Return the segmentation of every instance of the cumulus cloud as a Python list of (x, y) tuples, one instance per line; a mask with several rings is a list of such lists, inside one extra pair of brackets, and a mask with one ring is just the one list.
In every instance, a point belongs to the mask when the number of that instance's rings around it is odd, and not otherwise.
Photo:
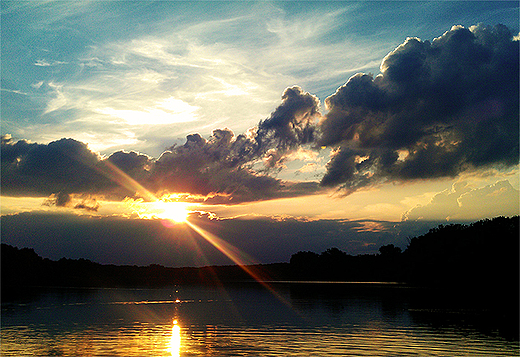
[(44, 205), (48, 206), (52, 206), (54, 205), (58, 207), (68, 207), (71, 201), (71, 198), (69, 194), (61, 192), (58, 193), (50, 195), (48, 199), (44, 202)]
[[(269, 176), (267, 171), (252, 168), (262, 160), (268, 169), (281, 165), (287, 156), (299, 152), (301, 146), (313, 142), (315, 119), (319, 114), (319, 99), (297, 87), (291, 87), (284, 91), (281, 103), (268, 118), (246, 132), (237, 136), (229, 129), (216, 129), (207, 140), (199, 134), (190, 134), (183, 145), (173, 145), (157, 159), (135, 152), (117, 151), (105, 159), (90, 151), (87, 145), (73, 139), (64, 139), (46, 144), (30, 143), (24, 140), (15, 142), (9, 135), (2, 138), (2, 186), (4, 194), (13, 195), (27, 194), (49, 196), (45, 204), (61, 207), (72, 206), (70, 194), (120, 197), (142, 195), (145, 189), (157, 195), (168, 193), (186, 193), (208, 197), (209, 201), (231, 203), (285, 197), (313, 193), (319, 189), (317, 183), (302, 183), (286, 182)], [(82, 202), (73, 207), (93, 210), (98, 206)]]
[[(518, 164), (519, 154), (519, 88), (519, 47), (510, 30), (504, 26), (487, 27), (479, 25), (468, 29), (456, 26), (431, 42), (411, 37), (384, 58), (379, 75), (357, 74), (324, 101), (329, 112), (322, 117), (318, 98), (297, 86), (287, 88), (282, 95), (281, 102), (269, 116), (242, 134), (236, 135), (229, 129), (216, 129), (208, 139), (196, 133), (188, 135), (185, 144), (172, 146), (157, 159), (134, 152), (117, 151), (105, 159), (91, 151), (84, 143), (71, 139), (63, 139), (43, 145), (22, 140), (15, 142), (8, 136), (2, 137), (2, 187), (4, 194), (50, 196), (48, 203), (59, 206), (67, 204), (66, 195), (103, 195), (120, 197), (140, 195), (139, 185), (156, 194), (180, 192), (201, 195), (214, 201), (231, 203), (310, 194), (329, 187), (342, 187), (346, 193), (387, 181), (400, 181), (455, 176), (465, 170), (490, 166), (510, 166)], [(331, 157), (319, 187), (314, 183), (285, 182), (272, 176), (273, 171), (285, 167), (285, 163), (306, 150), (330, 146)], [(90, 204), (79, 204), (79, 208), (96, 207)], [(124, 173), (126, 178), (114, 173), (115, 168)], [(315, 167), (309, 164), (301, 172)], [(129, 177), (138, 185), (130, 185)]]
[(121, 151), (117, 151), (109, 156), (106, 161), (114, 165), (121, 170), (127, 175), (133, 179), (139, 182), (143, 182), (148, 179), (151, 173), (150, 173), (154, 165), (154, 159), (146, 155), (138, 153), (134, 151), (129, 152)]
[(349, 190), (390, 180), (408, 180), (455, 176), (464, 170), (492, 165), (510, 166), (518, 164), (519, 154), (519, 101), (519, 42), (514, 40), (511, 31), (503, 25), (488, 27), (480, 25), (469, 28), (456, 26), (431, 42), (411, 37), (384, 58), (379, 75), (357, 74), (324, 101), (329, 113), (320, 121), (318, 145), (334, 147), (321, 184), (325, 186), (341, 186)]
[[(260, 123), (261, 130), (252, 130), (247, 133), (236, 136), (230, 129), (215, 130), (210, 138), (206, 140), (199, 134), (189, 135), (185, 144), (181, 146), (174, 146), (167, 151), (156, 161), (150, 181), (155, 191), (166, 190), (170, 192), (187, 192), (207, 196), (209, 202), (222, 202), (229, 203), (285, 197), (316, 193), (319, 189), (317, 183), (301, 183), (285, 182), (254, 170), (252, 166), (260, 159), (264, 157), (264, 163), (271, 168), (275, 164), (271, 161), (281, 162), (284, 156), (289, 154), (295, 140), (305, 140), (293, 132), (288, 134), (285, 130), (277, 126), (270, 127), (262, 126), (264, 122)], [(303, 116), (308, 115), (304, 111)]]
[(192, 134), (188, 136), (185, 144), (181, 146), (174, 146), (167, 151), (156, 161), (150, 180), (156, 191), (165, 190), (172, 192), (186, 192), (208, 196), (218, 196), (231, 201), (235, 199), (244, 200), (247, 196), (251, 199), (260, 199), (265, 196), (269, 196), (269, 192), (276, 192), (280, 187), (280, 181), (265, 175), (259, 175), (245, 165), (256, 157), (256, 147), (254, 141), (241, 134), (235, 138), (233, 132), (228, 129), (214, 131), (212, 136), (207, 140), (198, 134)]
[(509, 181), (505, 180), (481, 188), (473, 189), (464, 182), (455, 183), (451, 190), (446, 190), (438, 193), (433, 197), (429, 203), (423, 206), (418, 205), (403, 214), (403, 221), (416, 221), (421, 220), (426, 221), (445, 220), (449, 221), (458, 220), (477, 220), (487, 217), (519, 215), (520, 211), (519, 191), (512, 186)]
[(302, 145), (314, 142), (315, 136), (315, 128), (316, 120), (320, 115), (319, 104), (319, 100), (316, 96), (304, 91), (299, 86), (293, 86), (285, 90), (282, 96), (282, 102), (270, 116), (270, 117), (259, 123), (256, 135), (256, 139), (259, 149), (266, 152), (266, 147), (271, 149), (269, 155), (271, 159), (267, 160), (267, 164), (273, 167), (279, 164), (286, 153), (290, 150), (298, 148)]
[(67, 193), (63, 192), (57, 192), (59, 193), (51, 194), (43, 203), (44, 206), (69, 207), (76, 209), (80, 209), (94, 212), (98, 211), (100, 206), (96, 199), (88, 197), (86, 198), (79, 198), (79, 200)]
[(88, 149), (87, 145), (73, 139), (62, 139), (48, 144), (48, 145), (33, 143), (22, 140), (15, 142), (8, 136), (3, 136), (1, 144), (1, 167), (2, 171), (1, 180), (3, 194), (12, 195), (48, 195), (61, 193), (53, 199), (59, 205), (68, 201), (66, 194), (79, 192), (84, 193), (94, 193), (106, 187), (109, 183), (96, 169), (100, 161), (99, 157)]

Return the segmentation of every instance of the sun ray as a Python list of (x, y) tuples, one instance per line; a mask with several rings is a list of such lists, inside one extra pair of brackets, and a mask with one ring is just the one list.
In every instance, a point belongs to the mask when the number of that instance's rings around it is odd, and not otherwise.
[(187, 219), (190, 212), (186, 209), (189, 204), (182, 202), (167, 202), (161, 200), (154, 202), (154, 207), (159, 210), (157, 217), (163, 219), (172, 221), (178, 223), (186, 222)]
[(265, 281), (265, 274), (260, 270), (252, 266), (258, 264), (255, 260), (244, 252), (242, 252), (237, 248), (215, 235), (188, 221), (185, 223), (202, 237), (230, 259), (254, 279), (263, 286), (280, 301), (284, 304), (292, 308), (292, 305), (269, 285), (269, 283)]
[[(265, 274), (260, 270), (254, 267), (258, 263), (251, 257), (226, 241), (194, 224), (187, 220), (188, 214), (185, 206), (180, 206), (181, 202), (168, 202), (162, 201), (140, 184), (112, 163), (105, 161), (106, 166), (109, 170), (100, 170), (100, 172), (110, 179), (122, 186), (138, 194), (151, 203), (157, 208), (163, 207), (159, 215), (151, 213), (141, 213), (140, 217), (145, 218), (161, 218), (167, 221), (172, 222), (178, 221), (186, 224), (194, 231), (225, 255), (259, 283), (267, 289), (278, 299), (287, 306), (291, 307), (290, 303), (273, 289), (265, 280)], [(168, 204), (172, 206), (163, 206)], [(158, 216), (163, 214), (163, 217)], [(186, 203), (181, 204), (186, 205)]]
[(172, 197), (179, 197), (179, 195), (165, 195), (166, 199), (159, 198), (115, 165), (105, 160), (105, 169), (98, 169), (98, 171), (111, 180), (130, 191), (141, 197), (145, 202), (137, 200), (133, 200), (134, 205), (137, 203), (140, 207), (134, 209), (134, 212), (138, 214), (140, 218), (150, 219), (157, 218), (165, 220), (167, 225), (171, 223), (182, 223), (186, 221), (190, 211), (186, 208), (192, 204), (184, 202), (172, 201)]
[(134, 193), (135, 193), (144, 198), (145, 200), (153, 202), (159, 199), (151, 192), (115, 165), (107, 160), (104, 160), (103, 162), (107, 169), (98, 169), (98, 171), (106, 177), (123, 187)]

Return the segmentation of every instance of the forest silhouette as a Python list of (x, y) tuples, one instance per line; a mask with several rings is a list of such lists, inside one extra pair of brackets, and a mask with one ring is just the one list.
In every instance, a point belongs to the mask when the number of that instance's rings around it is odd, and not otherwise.
[[(519, 216), (509, 218), (500, 217), (478, 221), (469, 225), (459, 224), (440, 225), (421, 236), (412, 238), (404, 251), (392, 244), (380, 247), (379, 254), (351, 256), (337, 248), (330, 248), (320, 254), (308, 251), (301, 251), (292, 255), (289, 263), (282, 263), (248, 266), (248, 271), (254, 271), (257, 279), (273, 281), (342, 281), (365, 282), (399, 282), (411, 285), (430, 286), (445, 286), (460, 290), (477, 288), (487, 294), (501, 293), (503, 299), (518, 301), (519, 271)], [(234, 281), (254, 281), (253, 277), (239, 266), (226, 266), (170, 268), (154, 264), (147, 266), (126, 266), (104, 265), (84, 259), (62, 259), (55, 261), (38, 256), (34, 250), (29, 248), (17, 248), (2, 243), (1, 250), (1, 268), (2, 295), (17, 287), (39, 286), (86, 287), (152, 287), (191, 283), (211, 284)]]
[(457, 224), (442, 225), (431, 229), (422, 236), (411, 238), (405, 252), (391, 244), (380, 247), (378, 255), (365, 255), (351, 256), (336, 248), (331, 248), (320, 254), (306, 251), (292, 255), (290, 262), (292, 278), (316, 280), (371, 281), (387, 281), (404, 282), (420, 285), (446, 285), (463, 287), (473, 285), (497, 286), (504, 284), (518, 284), (519, 270), (519, 216), (509, 218), (500, 217), (478, 221), (469, 225)]

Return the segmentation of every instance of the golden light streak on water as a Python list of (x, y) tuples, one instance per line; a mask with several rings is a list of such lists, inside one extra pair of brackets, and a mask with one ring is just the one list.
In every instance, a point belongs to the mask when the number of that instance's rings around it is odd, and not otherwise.
[(169, 352), (170, 352), (172, 357), (180, 357), (181, 343), (181, 329), (179, 325), (177, 320), (174, 320), (173, 322), (171, 340), (170, 339)]

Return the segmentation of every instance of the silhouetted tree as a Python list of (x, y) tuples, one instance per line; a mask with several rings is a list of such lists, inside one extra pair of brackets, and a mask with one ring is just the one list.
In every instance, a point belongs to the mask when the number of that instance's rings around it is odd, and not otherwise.
[(344, 279), (348, 273), (348, 255), (344, 252), (339, 249), (334, 247), (335, 248), (330, 248), (320, 254), (320, 261), (321, 271), (326, 272), (326, 279), (337, 280)]
[(308, 251), (299, 251), (291, 256), (290, 261), (290, 270), (292, 278), (297, 279), (306, 279), (311, 280), (316, 278), (319, 276), (321, 268), (320, 267), (320, 256), (316, 253)]
[(379, 248), (379, 252), (381, 256), (386, 257), (395, 257), (401, 254), (401, 248), (397, 247), (396, 248), (393, 244), (389, 244), (389, 245), (382, 246)]
[(502, 284), (518, 284), (519, 242), (519, 216), (509, 218), (499, 217), (492, 220), (488, 219), (476, 222), (468, 226), (459, 224), (441, 225), (430, 230), (425, 235), (411, 239), (410, 243), (405, 252), (407, 263), (408, 278), (412, 282), (434, 284), (446, 284), (464, 286), (479, 284), (491, 285), (496, 286)]

